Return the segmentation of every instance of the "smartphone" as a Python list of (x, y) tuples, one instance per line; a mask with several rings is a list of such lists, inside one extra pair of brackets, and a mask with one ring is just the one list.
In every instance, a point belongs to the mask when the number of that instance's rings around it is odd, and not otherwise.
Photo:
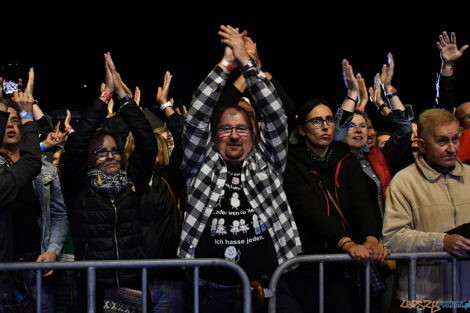
[(3, 94), (6, 96), (11, 96), (14, 92), (19, 90), (18, 81), (20, 77), (19, 74), (19, 64), (17, 63), (10, 63), (6, 64), (2, 64), (2, 72), (1, 76), (3, 77)]

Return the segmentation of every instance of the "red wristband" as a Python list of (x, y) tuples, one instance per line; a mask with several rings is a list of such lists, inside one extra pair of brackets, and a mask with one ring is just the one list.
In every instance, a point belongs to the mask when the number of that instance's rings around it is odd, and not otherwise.
[(224, 67), (228, 69), (227, 70), (231, 72), (236, 68), (233, 64), (234, 63), (231, 63), (223, 59), (218, 63), (224, 66)]
[(358, 110), (364, 112), (365, 108), (360, 106), (356, 106), (355, 109), (356, 110)]
[(454, 70), (454, 66), (452, 65), (443, 64), (442, 67), (442, 71), (452, 71)]
[(393, 86), (390, 90), (389, 94), (396, 93), (397, 91)]
[(102, 92), (101, 95), (101, 97), (104, 97), (107, 101), (108, 99), (108, 101), (112, 99), (112, 94), (104, 92)]

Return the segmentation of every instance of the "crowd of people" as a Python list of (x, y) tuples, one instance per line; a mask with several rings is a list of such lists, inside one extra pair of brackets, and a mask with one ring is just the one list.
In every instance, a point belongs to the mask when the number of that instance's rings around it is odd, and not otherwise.
[[(437, 101), (415, 118), (403, 103), (393, 83), (395, 64), (391, 52), (369, 90), (364, 79), (347, 60), (342, 60), (342, 74), (346, 89), (344, 100), (337, 109), (322, 99), (315, 98), (300, 105), (295, 104), (276, 78), (261, 61), (256, 44), (246, 31), (223, 24), (218, 32), (224, 51), (221, 61), (215, 65), (196, 90), (188, 107), (176, 108), (170, 94), (172, 75), (167, 71), (155, 97), (156, 106), (163, 118), (155, 122), (155, 112), (140, 103), (140, 90), (131, 91), (120, 75), (110, 53), (104, 53), (104, 81), (99, 94), (84, 111), (78, 123), (72, 126), (69, 110), (64, 121), (54, 126), (34, 98), (34, 69), (30, 69), (27, 82), (12, 92), (1, 88), (0, 100), (0, 262), (52, 262), (56, 261), (219, 258), (238, 264), (247, 274), (253, 286), (267, 287), (274, 270), (285, 261), (300, 255), (346, 253), (354, 260), (347, 263), (328, 263), (325, 267), (324, 312), (364, 312), (364, 263), (371, 261), (372, 295), (371, 308), (373, 312), (399, 312), (400, 301), (408, 299), (407, 266), (383, 260), (393, 252), (447, 252), (458, 257), (466, 255), (470, 249), (466, 224), (470, 222), (470, 166), (470, 102), (455, 103), (456, 86), (453, 68), (469, 46), (458, 47), (455, 34), (441, 33), (437, 43), (442, 63), (437, 83)], [(87, 272), (58, 270), (45, 272), (42, 279), (41, 308), (43, 313), (86, 312)], [(319, 312), (319, 264), (302, 264), (283, 273), (276, 290), (277, 312)], [(149, 270), (148, 287), (152, 312), (187, 312), (193, 309), (191, 272), (183, 268), (157, 268)], [(241, 312), (243, 307), (242, 287), (238, 276), (225, 268), (202, 268), (199, 281), (200, 312)], [(452, 299), (450, 263), (446, 260), (417, 262), (416, 298), (420, 300), (443, 301)], [(0, 313), (21, 312), (20, 305), (28, 299), (34, 304), (36, 295), (36, 271), (0, 272)], [(107, 312), (108, 296), (122, 289), (139, 291), (142, 281), (140, 269), (97, 269), (96, 296), (97, 310)], [(460, 261), (458, 268), (457, 300), (470, 300), (470, 261)], [(365, 109), (370, 102), (379, 110), (390, 129), (378, 133)], [(267, 312), (266, 301), (253, 301), (253, 312)]]

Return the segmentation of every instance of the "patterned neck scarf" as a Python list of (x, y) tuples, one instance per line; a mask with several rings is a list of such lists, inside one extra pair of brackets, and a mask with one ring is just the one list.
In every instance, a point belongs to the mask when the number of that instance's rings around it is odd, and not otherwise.
[(128, 186), (133, 183), (129, 180), (125, 171), (121, 170), (115, 173), (107, 175), (100, 170), (95, 168), (90, 168), (87, 174), (89, 181), (94, 189), (101, 192), (105, 194), (110, 198), (114, 198), (117, 194)]

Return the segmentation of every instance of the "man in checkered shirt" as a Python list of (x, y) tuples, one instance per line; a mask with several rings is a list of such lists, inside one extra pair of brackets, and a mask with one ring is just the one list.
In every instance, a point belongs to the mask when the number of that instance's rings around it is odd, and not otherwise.
[[(221, 26), (219, 33), (221, 40), (226, 46), (223, 59), (209, 74), (194, 93), (185, 126), (183, 167), (187, 176), (188, 194), (188, 209), (181, 236), (178, 256), (182, 258), (207, 257), (221, 258), (237, 263), (246, 271), (250, 279), (266, 282), (278, 265), (301, 252), (301, 245), (297, 229), (282, 186), (283, 175), (286, 163), (287, 145), (287, 119), (276, 91), (270, 82), (251, 59), (245, 47), (243, 36), (235, 27)], [(212, 295), (213, 301), (201, 312), (240, 312), (241, 301), (233, 301), (238, 295), (240, 279), (230, 270), (218, 268), (201, 271), (201, 296), (203, 300), (206, 291)], [(216, 103), (231, 72), (238, 65), (248, 85), (249, 90), (261, 113), (262, 127), (255, 131), (256, 124), (251, 120), (247, 111), (236, 104), (226, 105), (216, 108)], [(223, 292), (218, 296), (214, 296), (214, 292)], [(201, 307), (206, 301), (201, 300)]]

